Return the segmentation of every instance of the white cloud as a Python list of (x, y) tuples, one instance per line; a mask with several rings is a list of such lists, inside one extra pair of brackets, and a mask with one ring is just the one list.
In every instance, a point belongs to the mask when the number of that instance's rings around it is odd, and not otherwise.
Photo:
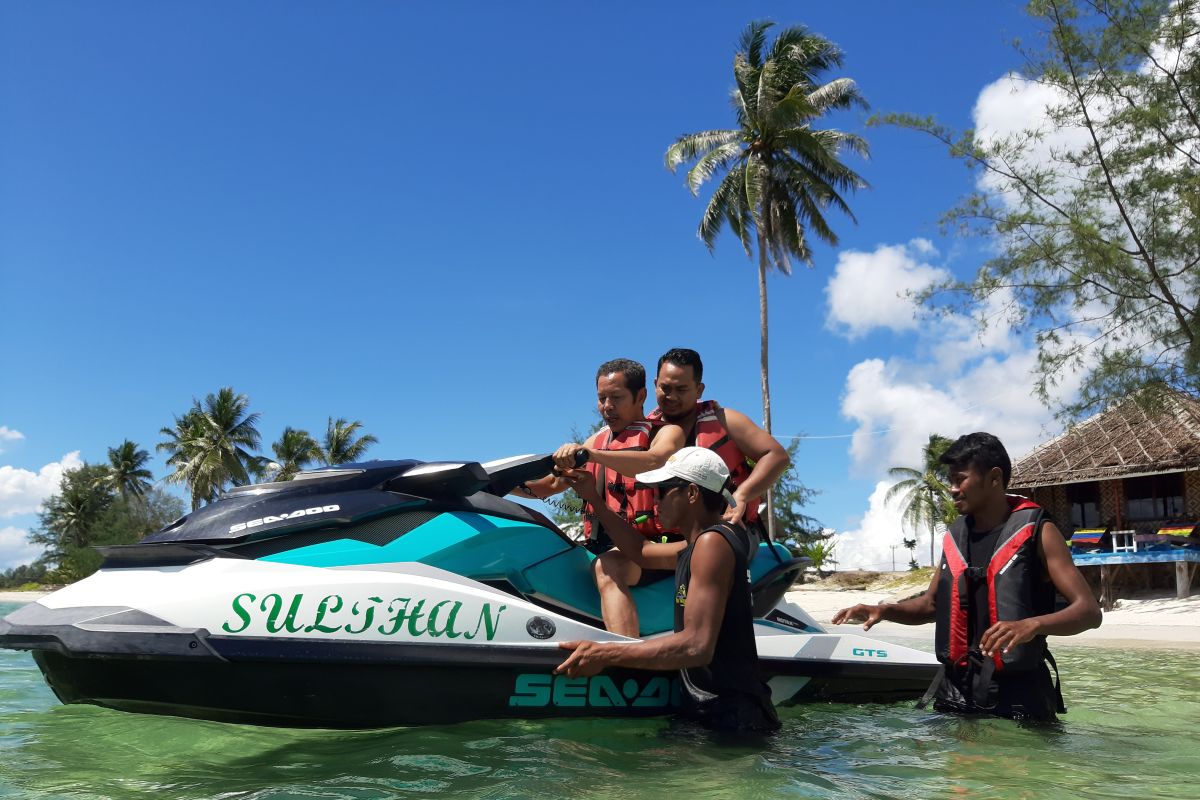
[[(1014, 332), (1009, 315), (1012, 296), (999, 290), (979, 310), (987, 325), (981, 329), (977, 319), (961, 313), (923, 314), (910, 352), (902, 356), (866, 359), (853, 366), (847, 374), (841, 410), (843, 415), (857, 423), (849, 448), (853, 465), (858, 474), (881, 480), (891, 466), (920, 465), (922, 448), (931, 432), (953, 437), (978, 430), (990, 431), (1003, 441), (1014, 459), (1021, 457), (1056, 428), (1052, 414), (1034, 393), (1037, 345)], [(856, 283), (870, 274), (881, 283), (898, 284), (897, 274), (909, 276), (915, 286), (915, 275), (946, 274), (942, 269), (919, 264), (911, 257), (918, 252), (937, 252), (920, 239), (905, 245), (880, 246), (873, 254), (849, 254), (855, 258), (839, 260), (839, 269), (827, 289), (830, 319), (839, 318), (853, 330), (866, 330), (871, 320), (897, 330), (903, 328), (894, 322), (901, 307), (913, 314), (912, 300), (897, 298), (890, 317), (871, 303), (879, 288), (858, 290), (863, 298), (856, 312), (862, 316), (849, 319), (833, 305), (840, 298), (853, 309), (851, 287), (837, 287), (863, 263), (871, 266)], [(1079, 375), (1065, 371), (1054, 390), (1056, 398), (1069, 398), (1078, 389)], [(1086, 336), (1087, 330), (1064, 335), (1064, 341)]]
[[(1067, 96), (1055, 87), (1027, 79), (1014, 73), (1010, 73), (983, 87), (973, 110), (974, 126), (979, 143), (986, 146), (1012, 137), (1024, 147), (1022, 162), (1028, 165), (1047, 165), (1058, 162), (1060, 167), (1067, 167), (1061, 160), (1062, 153), (1076, 151), (1088, 145), (1090, 140), (1087, 131), (1079, 126), (1057, 124), (1048, 117), (1048, 110), (1068, 102)], [(979, 185), (981, 189), (996, 190), (1008, 181), (993, 173), (985, 171), (980, 174)], [(1103, 117), (1108, 112), (1094, 106), (1091, 110), (1095, 119)], [(1015, 195), (1003, 195), (1010, 204), (1014, 202)]]
[(65, 455), (60, 461), (47, 464), (36, 472), (8, 465), (0, 466), (0, 519), (37, 512), (44, 501), (59, 489), (63, 473), (67, 470), (83, 466), (78, 451), (74, 451)]
[(931, 240), (921, 237), (916, 237), (908, 243), (909, 248), (914, 252), (922, 256), (934, 256), (938, 255), (938, 250)]
[(980, 420), (976, 413), (943, 387), (920, 378), (915, 367), (898, 360), (869, 359), (854, 366), (848, 375), (841, 412), (859, 424), (851, 439), (850, 452), (854, 464), (860, 472), (880, 478), (890, 467), (918, 463), (921, 449), (931, 432), (950, 434), (978, 428)]
[[(10, 429), (6, 426), (0, 426), (0, 445), (7, 441), (18, 441), (25, 438), (21, 432), (13, 429)], [(3, 447), (0, 446), (0, 452), (3, 452)]]
[(907, 245), (882, 245), (871, 253), (849, 250), (840, 252), (835, 270), (826, 287), (828, 303), (827, 326), (853, 339), (877, 328), (887, 328), (897, 332), (917, 328), (914, 304), (908, 295), (950, 277), (947, 271), (919, 260), (936, 255), (937, 251), (927, 239), (915, 239)]
[(27, 540), (27, 531), (21, 528), (9, 526), (0, 528), (0, 570), (5, 570), (34, 561), (42, 552), (42, 548), (38, 545), (30, 544)]
[[(901, 545), (904, 538), (912, 538), (912, 532), (907, 531), (902, 524), (900, 511), (896, 504), (888, 505), (884, 499), (893, 482), (886, 480), (878, 482), (870, 497), (868, 509), (858, 527), (836, 535), (836, 556), (839, 569), (892, 570), (893, 563), (900, 570), (906, 569), (912, 554)], [(918, 545), (915, 552), (918, 563), (923, 566), (928, 565), (929, 553), (929, 535), (927, 531), (922, 531), (917, 534)], [(940, 533), (935, 539), (935, 559), (940, 556), (941, 546)]]
[[(921, 464), (921, 451), (931, 432), (954, 438), (973, 431), (985, 430), (999, 437), (1015, 461), (1058, 429), (1052, 414), (1033, 393), (1036, 350), (1033, 346), (1004, 354), (987, 354), (947, 373), (935, 363), (923, 363), (899, 358), (866, 360), (854, 366), (848, 374), (842, 405), (843, 414), (858, 424), (851, 440), (850, 452), (855, 468), (867, 476), (882, 477), (891, 466), (915, 466)], [(1072, 394), (1078, 388), (1078, 375), (1064, 374), (1056, 391), (1060, 397)]]

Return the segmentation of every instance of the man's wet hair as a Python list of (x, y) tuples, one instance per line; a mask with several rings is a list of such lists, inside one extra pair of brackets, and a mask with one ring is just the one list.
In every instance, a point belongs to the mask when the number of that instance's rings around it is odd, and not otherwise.
[(638, 362), (623, 358), (617, 358), (601, 364), (597, 371), (596, 378), (597, 383), (602, 376), (620, 372), (624, 375), (626, 387), (635, 397), (638, 392), (646, 387), (646, 372), (644, 366)]
[(974, 467), (984, 476), (994, 467), (1001, 468), (1004, 487), (1008, 486), (1012, 470), (1010, 457), (1000, 440), (992, 434), (984, 432), (975, 432), (958, 437), (938, 460), (942, 463), (952, 468)]
[(673, 348), (664, 353), (658, 360), (657, 369), (660, 373), (664, 363), (670, 363), (679, 367), (692, 367), (694, 378), (696, 383), (702, 382), (703, 372), (703, 365), (699, 352), (686, 348)]

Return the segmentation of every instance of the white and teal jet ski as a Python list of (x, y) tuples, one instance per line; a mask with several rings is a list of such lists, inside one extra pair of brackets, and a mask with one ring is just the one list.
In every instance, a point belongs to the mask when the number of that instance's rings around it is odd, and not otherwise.
[[(587, 679), (552, 674), (565, 655), (556, 644), (575, 639), (623, 640), (604, 629), (589, 566), (593, 556), (537, 511), (504, 498), (513, 487), (551, 471), (549, 456), (525, 456), (492, 463), (377, 461), (301, 473), (294, 481), (240, 487), (134, 545), (101, 548), (105, 563), (96, 574), (15, 611), (0, 623), (0, 647), (30, 651), (53, 691), (63, 703), (90, 703), (121, 710), (275, 726), (361, 728), (431, 724), (504, 717), (648, 716), (669, 714), (680, 700), (676, 674), (616, 668)], [(779, 706), (808, 701), (890, 701), (920, 696), (938, 666), (930, 654), (850, 633), (829, 633), (784, 594), (805, 565), (779, 544), (761, 544), (751, 564), (760, 670)], [(643, 638), (672, 630), (673, 582), (668, 578), (634, 590)]]

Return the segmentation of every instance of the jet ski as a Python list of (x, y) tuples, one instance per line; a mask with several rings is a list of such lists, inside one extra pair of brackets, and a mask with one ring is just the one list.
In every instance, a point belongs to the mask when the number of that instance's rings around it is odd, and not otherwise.
[[(518, 485), (551, 473), (551, 456), (522, 456), (484, 464), (468, 462), (375, 461), (302, 472), (291, 481), (238, 487), (135, 544), (100, 548), (104, 561), (98, 573), (12, 612), (0, 625), (0, 647), (29, 651), (59, 700), (134, 712), (286, 727), (366, 728), (451, 723), (475, 719), (591, 716), (636, 717), (670, 714), (681, 700), (678, 673), (615, 668), (585, 679), (553, 674), (565, 655), (557, 643), (573, 640), (632, 641), (605, 631), (591, 571), (592, 554), (536, 510), (505, 498)], [(849, 633), (830, 633), (784, 595), (806, 565), (778, 543), (761, 543), (750, 565), (760, 670), (779, 706), (808, 701), (874, 702), (919, 697), (938, 668), (931, 654)], [(673, 581), (669, 578), (633, 589), (644, 639), (672, 631)]]

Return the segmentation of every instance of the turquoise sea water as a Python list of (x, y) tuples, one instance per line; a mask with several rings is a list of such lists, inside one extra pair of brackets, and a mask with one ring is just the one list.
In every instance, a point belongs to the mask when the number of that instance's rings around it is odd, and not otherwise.
[[(1070, 712), (1057, 727), (1039, 730), (1000, 720), (965, 720), (916, 711), (907, 703), (887, 706), (811, 705), (784, 710), (782, 733), (762, 745), (729, 746), (665, 721), (491, 721), (440, 727), (354, 732), (271, 729), (126, 714), (93, 707), (58, 705), (28, 654), (0, 650), (0, 798), (369, 798), (396, 797), (523, 798), (847, 798), (1200, 798), (1200, 665), (1195, 652), (1058, 647)], [(0, 617), (16, 607), (0, 603)]]

